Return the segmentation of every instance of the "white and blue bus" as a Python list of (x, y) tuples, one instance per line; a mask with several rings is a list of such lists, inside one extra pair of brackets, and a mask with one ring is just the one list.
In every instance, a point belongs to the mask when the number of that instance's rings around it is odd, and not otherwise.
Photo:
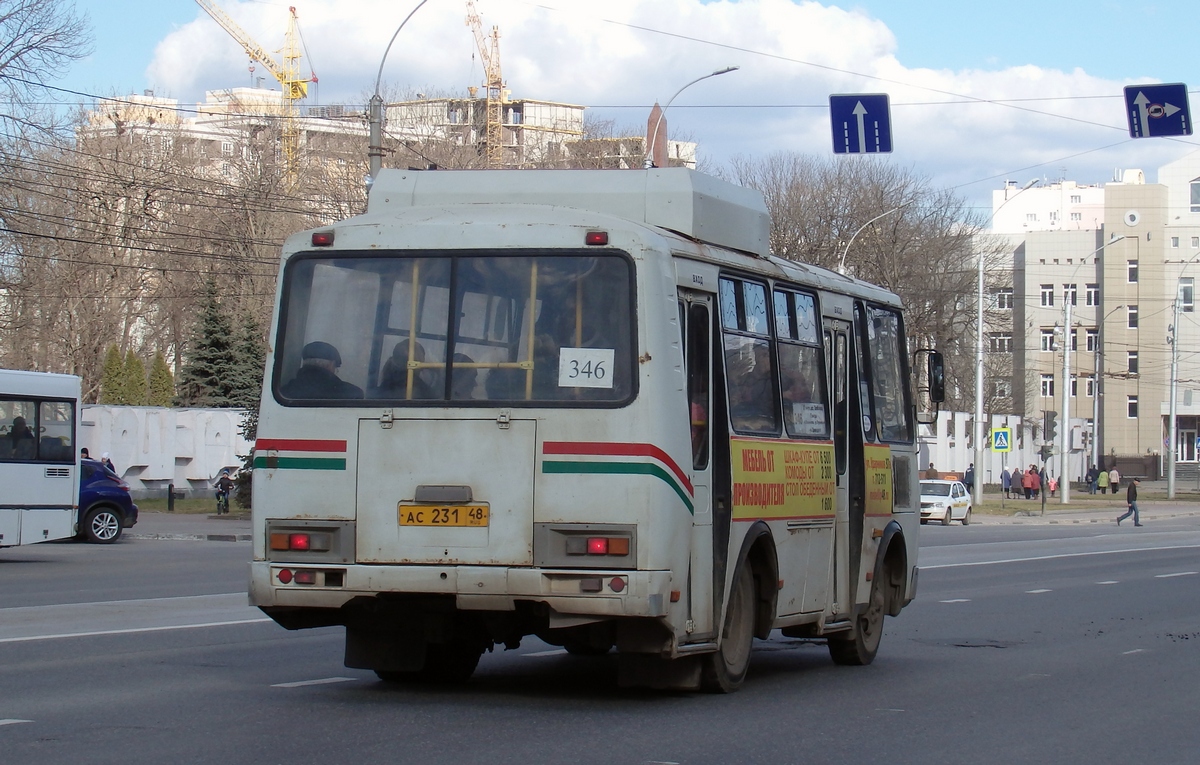
[(68, 538), (75, 535), (79, 482), (79, 455), (76, 447), (81, 380), (78, 376), (0, 369), (0, 548)]
[[(884, 614), (896, 615), (916, 596), (919, 493), (913, 377), (900, 300), (884, 289), (818, 268), (777, 259), (768, 253), (769, 221), (761, 195), (684, 168), (640, 171), (383, 171), (371, 190), (367, 214), (291, 237), (285, 244), (255, 452), (251, 602), (288, 629), (345, 625), (347, 666), (374, 670), (381, 678), (466, 679), (485, 651), (533, 635), (576, 654), (618, 651), (620, 680), (627, 685), (733, 691), (746, 675), (754, 640), (774, 631), (826, 642), (836, 663), (869, 664), (878, 650)], [(937, 379), (942, 359), (933, 352), (926, 363)]]

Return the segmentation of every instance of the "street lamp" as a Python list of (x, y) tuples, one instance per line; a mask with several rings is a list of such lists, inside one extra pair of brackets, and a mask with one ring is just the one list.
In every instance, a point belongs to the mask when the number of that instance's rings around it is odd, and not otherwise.
[(1196, 262), (1200, 257), (1200, 252), (1185, 263), (1177, 280), (1173, 312), (1173, 322), (1170, 328), (1171, 362), (1167, 456), (1168, 460), (1167, 475), (1167, 499), (1175, 499), (1176, 487), (1177, 417), (1178, 366), (1178, 342), (1180, 315), (1180, 294), (1183, 276), (1186, 268)]
[(378, 72), (373, 94), (369, 101), (368, 117), (369, 121), (369, 145), (368, 152), (370, 171), (368, 179), (368, 188), (378, 176), (382, 168), (382, 158), (383, 154), (382, 141), (383, 113), (383, 100), (379, 92), (380, 88), (382, 73), (386, 59), (391, 47), (401, 30), (409, 20), (428, 0), (421, 0), (405, 18), (400, 24), (393, 35), (382, 57)]
[[(1064, 321), (1061, 408), (1059, 431), (1059, 464), (1060, 504), (1069, 504), (1070, 496), (1070, 482), (1068, 458), (1069, 454), (1070, 410), (1070, 376), (1071, 366), (1070, 362), (1071, 344), (1073, 333), (1071, 309), (1073, 304), (1064, 291)], [(1126, 235), (1113, 237), (1084, 257), (1084, 262), (1089, 257), (1102, 251), (1107, 245), (1133, 237)], [(1072, 281), (1084, 263), (1080, 263), (1068, 278), (1068, 282)]]
[(850, 247), (857, 236), (870, 225), (883, 218), (902, 209), (916, 201), (915, 198), (907, 201), (872, 218), (856, 230), (851, 236), (844, 249), (838, 264), (838, 272), (845, 275), (845, 261)]
[(697, 78), (687, 83), (675, 92), (660, 111), (653, 128), (648, 137), (646, 151), (644, 158), (644, 169), (656, 168), (653, 157), (653, 150), (656, 142), (659, 129), (666, 111), (677, 96), (687, 88), (703, 80), (738, 70), (739, 66), (729, 66)]
[[(983, 421), (984, 387), (983, 375), (984, 366), (984, 252), (980, 247), (978, 258), (977, 311), (976, 377), (974, 432), (974, 453), (975, 479), (973, 483), (973, 503), (977, 507), (982, 503), (984, 467)], [(1031, 179), (1014, 194), (1003, 201), (993, 212), (988, 221), (990, 225), (1002, 208), (1018, 196), (1039, 183), (1041, 179)]]

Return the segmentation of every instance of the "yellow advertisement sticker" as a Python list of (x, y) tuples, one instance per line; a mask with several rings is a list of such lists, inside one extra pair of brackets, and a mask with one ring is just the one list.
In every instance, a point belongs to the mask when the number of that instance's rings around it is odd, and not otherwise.
[(864, 462), (867, 494), (865, 512), (866, 516), (891, 516), (893, 509), (893, 473), (890, 447), (876, 445), (864, 444)]
[(733, 472), (733, 519), (738, 520), (765, 519), (805, 519), (834, 517), (834, 454), (832, 443), (805, 443), (742, 439), (731, 439), (731, 452)]

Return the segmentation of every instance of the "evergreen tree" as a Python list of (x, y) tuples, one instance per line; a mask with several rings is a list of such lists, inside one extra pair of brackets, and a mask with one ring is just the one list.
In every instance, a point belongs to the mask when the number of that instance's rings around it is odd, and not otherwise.
[(254, 406), (246, 411), (243, 415), (240, 430), (241, 435), (251, 443), (250, 454), (242, 456), (243, 463), (242, 468), (234, 478), (234, 486), (233, 497), (235, 504), (244, 509), (250, 509), (252, 505), (254, 445), (257, 435), (258, 420), (259, 414), (257, 401)]
[(234, 350), (235, 362), (230, 371), (229, 379), (232, 389), (231, 397), (234, 406), (257, 410), (261, 395), (263, 381), (266, 350), (262, 337), (263, 332), (260, 324), (252, 314), (247, 314), (243, 318)]
[(112, 405), (122, 405), (126, 403), (125, 372), (121, 354), (116, 345), (110, 345), (107, 350), (102, 370), (98, 403)]
[(175, 405), (190, 407), (234, 407), (233, 392), (230, 375), (236, 364), (232, 326), (218, 298), (216, 285), (211, 279), (205, 286), (200, 317), (195, 327), (178, 383)]
[(149, 374), (148, 397), (148, 406), (170, 407), (175, 393), (173, 375), (161, 351), (155, 355)]
[(139, 357), (131, 349), (126, 352), (123, 368), (126, 404), (136, 406), (146, 406), (148, 395), (148, 386), (145, 366)]

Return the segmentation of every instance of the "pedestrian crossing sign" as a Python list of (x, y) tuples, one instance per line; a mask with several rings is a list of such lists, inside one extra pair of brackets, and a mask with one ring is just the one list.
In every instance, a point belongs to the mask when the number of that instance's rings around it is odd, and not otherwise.
[(991, 435), (991, 450), (997, 452), (1010, 452), (1012, 449), (1012, 428), (997, 428), (992, 430)]

